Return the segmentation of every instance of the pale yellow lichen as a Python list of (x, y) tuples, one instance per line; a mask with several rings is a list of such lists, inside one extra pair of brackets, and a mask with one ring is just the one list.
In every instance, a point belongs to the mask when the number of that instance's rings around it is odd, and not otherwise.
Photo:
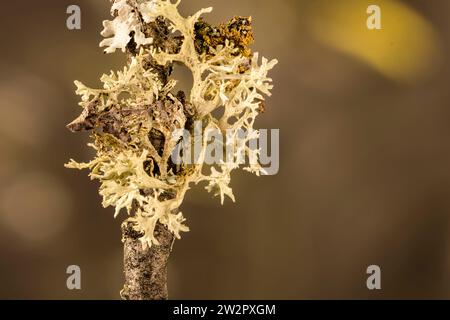
[[(72, 160), (66, 167), (91, 170), (90, 177), (100, 181), (100, 194), (103, 198), (103, 207), (115, 206), (115, 217), (124, 208), (136, 224), (136, 229), (145, 233), (142, 242), (149, 246), (158, 244), (153, 234), (157, 221), (163, 224), (178, 237), (189, 229), (183, 224), (185, 220), (179, 209), (187, 192), (192, 184), (207, 182), (206, 189), (220, 197), (222, 204), (226, 196), (235, 200), (230, 184), (230, 173), (239, 167), (239, 161), (243, 154), (254, 161), (244, 169), (259, 175), (263, 170), (257, 162), (260, 150), (248, 148), (247, 143), (260, 135), (253, 127), (265, 95), (270, 96), (272, 85), (268, 73), (278, 61), (260, 60), (257, 53), (247, 57), (249, 50), (240, 51), (227, 39), (224, 44), (209, 47), (207, 52), (197, 52), (195, 44), (196, 39), (195, 26), (202, 14), (211, 12), (212, 8), (203, 9), (186, 19), (178, 12), (179, 1), (174, 3), (168, 0), (114, 0), (112, 9), (115, 19), (104, 23), (103, 35), (108, 38), (101, 42), (109, 54), (117, 49), (125, 51), (130, 42), (134, 42), (137, 52), (122, 71), (102, 76), (103, 89), (91, 89), (76, 81), (77, 92), (81, 97), (80, 104), (85, 110), (76, 123), (86, 122), (91, 129), (102, 123), (102, 130), (91, 133), (95, 141), (91, 145), (97, 152), (96, 159), (83, 165)], [(188, 119), (202, 122), (201, 150), (198, 161), (192, 164), (185, 163), (175, 172), (170, 158), (181, 138), (179, 131), (186, 128)], [(155, 70), (145, 67), (150, 58), (162, 66), (174, 62), (182, 63), (192, 71), (194, 83), (187, 101), (183, 102), (171, 91), (177, 82), (173, 79), (163, 84)], [(158, 17), (164, 19), (172, 32), (179, 31), (184, 38), (178, 53), (164, 52), (153, 45), (153, 40), (145, 36), (145, 24), (152, 23)], [(233, 151), (231, 157), (207, 170), (204, 161), (210, 136), (208, 132), (228, 130), (229, 138), (226, 143)], [(159, 149), (149, 137), (155, 130), (162, 135)], [(220, 119), (216, 119), (211, 113), (221, 107), (224, 111)], [(239, 136), (240, 129), (250, 133), (244, 137)]]

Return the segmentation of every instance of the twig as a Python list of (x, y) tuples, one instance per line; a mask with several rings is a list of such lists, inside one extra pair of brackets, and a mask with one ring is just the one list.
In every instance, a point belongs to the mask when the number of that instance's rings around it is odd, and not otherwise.
[(124, 266), (125, 284), (121, 294), (122, 299), (129, 300), (168, 300), (167, 275), (167, 267), (174, 237), (172, 233), (164, 226), (158, 223), (155, 229), (155, 236), (161, 245), (155, 245), (150, 248), (144, 248), (140, 239), (144, 234), (136, 231), (133, 227), (133, 223), (127, 220), (122, 225), (122, 230), (124, 249)]

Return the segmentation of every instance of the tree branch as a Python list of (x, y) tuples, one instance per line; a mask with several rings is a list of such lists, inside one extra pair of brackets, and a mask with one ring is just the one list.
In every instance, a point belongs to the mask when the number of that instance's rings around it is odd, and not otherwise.
[(173, 234), (162, 224), (158, 223), (155, 229), (155, 236), (161, 245), (154, 245), (149, 248), (144, 248), (140, 239), (144, 235), (136, 231), (133, 227), (133, 222), (126, 220), (122, 225), (122, 230), (124, 249), (124, 266), (125, 284), (121, 294), (122, 299), (127, 300), (168, 300), (167, 275), (167, 270), (168, 262), (174, 238)]

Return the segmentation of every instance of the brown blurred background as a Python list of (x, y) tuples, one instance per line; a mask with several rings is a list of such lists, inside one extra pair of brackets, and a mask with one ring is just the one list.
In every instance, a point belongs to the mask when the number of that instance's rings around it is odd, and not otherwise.
[[(176, 243), (170, 266), (170, 291), (172, 299), (437, 298), (450, 298), (450, 89), (450, 36), (450, 1), (276, 0), (183, 0), (182, 12), (188, 15), (201, 7), (215, 6), (207, 20), (216, 23), (237, 15), (253, 15), (256, 40), (254, 49), (269, 58), (278, 58), (280, 62), (272, 74), (275, 84), (274, 95), (267, 101), (268, 111), (257, 120), (260, 128), (281, 128), (280, 171), (277, 176), (259, 178), (245, 173), (234, 174), (232, 183), (238, 203), (222, 205), (198, 186), (190, 192), (182, 209), (192, 230)], [(123, 54), (103, 55), (99, 45), (102, 20), (109, 18), (109, 2), (97, 0), (42, 0), (38, 1), (9, 1), (3, 4), (0, 16), (0, 111), (0, 298), (53, 299), (117, 299), (122, 285), (122, 248), (120, 240), (120, 219), (114, 221), (112, 208), (102, 209), (96, 183), (89, 181), (86, 172), (67, 171), (62, 165), (71, 158), (86, 161), (92, 156), (86, 135), (73, 135), (64, 128), (80, 111), (72, 82), (77, 79), (91, 86), (98, 86), (100, 74), (123, 68)], [(383, 31), (368, 31), (365, 25), (367, 4), (380, 4), (382, 12)], [(66, 7), (76, 3), (82, 8), (82, 31), (71, 31), (66, 28)], [(80, 265), (82, 272), (82, 291), (69, 291), (66, 287), (66, 267), (72, 264)], [(369, 291), (366, 287), (366, 268), (373, 263), (382, 268), (382, 291)]]

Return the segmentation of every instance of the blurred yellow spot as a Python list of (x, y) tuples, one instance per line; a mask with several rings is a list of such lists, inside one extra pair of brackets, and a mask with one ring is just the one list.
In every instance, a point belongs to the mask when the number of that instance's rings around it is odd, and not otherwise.
[[(437, 36), (432, 27), (427, 21), (412, 9), (400, 2), (393, 0), (360, 0), (326, 1), (320, 0), (314, 2), (308, 23), (314, 36), (323, 43), (342, 52), (349, 54), (360, 59), (388, 77), (402, 81), (411, 82), (423, 77), (428, 73), (433, 70), (439, 57), (438, 42)], [(372, 15), (366, 11), (370, 5), (377, 5), (381, 10), (381, 29), (370, 30), (367, 25), (367, 21)]]

